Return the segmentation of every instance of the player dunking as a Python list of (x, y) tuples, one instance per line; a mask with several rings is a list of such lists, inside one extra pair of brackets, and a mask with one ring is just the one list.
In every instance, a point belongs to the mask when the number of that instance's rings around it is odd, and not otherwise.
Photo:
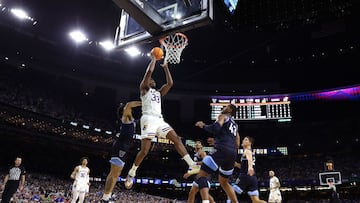
[(108, 202), (111, 196), (111, 194), (125, 164), (126, 157), (129, 150), (133, 144), (133, 136), (135, 132), (135, 125), (134, 118), (132, 112), (133, 108), (141, 106), (141, 101), (132, 101), (125, 104), (125, 106), (121, 104), (118, 109), (118, 115), (121, 119), (120, 128), (120, 132), (119, 136), (113, 145), (111, 158), (109, 162), (111, 163), (111, 167), (105, 183), (104, 192), (102, 199), (102, 202)]
[(214, 150), (202, 160), (201, 170), (197, 176), (197, 180), (193, 183), (193, 187), (199, 187), (202, 199), (202, 203), (209, 203), (209, 184), (207, 178), (210, 174), (214, 174), (217, 170), (219, 172), (218, 179), (221, 186), (226, 193), (230, 200), (234, 203), (238, 202), (237, 198), (233, 189), (229, 183), (229, 178), (232, 174), (235, 160), (240, 142), (240, 139), (238, 131), (238, 126), (233, 118), (236, 112), (236, 108), (233, 104), (228, 104), (222, 111), (222, 112), (214, 123), (210, 125), (205, 125), (205, 122), (199, 121), (194, 125), (199, 127), (210, 133), (214, 134), (215, 142)]
[(173, 85), (173, 80), (170, 71), (166, 62), (161, 65), (165, 73), (166, 77), (166, 83), (158, 90), (155, 89), (156, 85), (155, 80), (151, 78), (156, 64), (156, 58), (152, 53), (152, 58), (147, 68), (146, 72), (142, 81), (140, 85), (140, 92), (142, 104), (142, 116), (140, 121), (142, 138), (141, 143), (141, 149), (138, 153), (132, 166), (128, 173), (125, 184), (125, 187), (129, 189), (131, 188), (133, 183), (133, 179), (136, 175), (136, 171), (143, 160), (148, 153), (150, 149), (151, 145), (151, 139), (156, 136), (162, 138), (167, 138), (173, 142), (176, 150), (186, 162), (190, 167), (195, 167), (196, 163), (192, 160), (187, 151), (180, 138), (169, 124), (165, 122), (162, 115), (161, 102), (161, 98), (167, 94)]
[(236, 185), (233, 186), (236, 193), (241, 194), (246, 190), (247, 194), (251, 197), (252, 203), (267, 203), (264, 201), (259, 199), (259, 194), (256, 175), (255, 174), (255, 155), (252, 151), (252, 145), (254, 141), (255, 140), (251, 137), (247, 136), (243, 139), (242, 144), (242, 146), (244, 150), (243, 154), (241, 157), (241, 165), (238, 179), (236, 181)]
[(71, 203), (76, 203), (78, 198), (79, 199), (78, 203), (83, 203), (85, 198), (85, 192), (89, 192), (89, 188), (90, 184), (89, 179), (90, 170), (87, 166), (88, 162), (88, 158), (87, 157), (83, 157), (80, 161), (81, 165), (76, 166), (70, 176), (74, 181), (72, 188), (72, 199)]
[(271, 170), (269, 172), (270, 181), (269, 182), (270, 190), (268, 202), (271, 203), (281, 203), (282, 199), (281, 193), (279, 187), (280, 189), (280, 184), (279, 179), (275, 176), (275, 172)]

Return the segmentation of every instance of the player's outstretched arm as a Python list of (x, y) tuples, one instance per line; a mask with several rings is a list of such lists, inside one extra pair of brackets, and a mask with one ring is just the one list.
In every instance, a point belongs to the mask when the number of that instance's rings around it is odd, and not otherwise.
[(215, 134), (220, 131), (222, 126), (223, 126), (224, 122), (225, 122), (226, 116), (222, 114), (221, 113), (218, 117), (217, 121), (212, 124), (208, 125), (206, 125), (203, 121), (199, 121), (195, 123), (195, 127), (196, 126), (203, 129), (208, 132), (211, 133)]
[(167, 62), (164, 62), (164, 63), (160, 65), (163, 67), (166, 77), (166, 84), (165, 84), (159, 89), (159, 93), (160, 92), (162, 96), (165, 96), (169, 91), (173, 85), (173, 81), (171, 73), (168, 66)]
[(149, 88), (149, 83), (153, 72), (154, 72), (156, 61), (155, 56), (152, 55), (152, 57), (150, 63), (149, 63), (145, 74), (140, 84), (140, 89), (141, 95), (144, 95), (145, 93)]
[(123, 111), (122, 120), (123, 123), (127, 123), (133, 120), (132, 109), (136, 107), (138, 107), (142, 105), (141, 101), (131, 101), (127, 103), (126, 102), (126, 106), (125, 104)]

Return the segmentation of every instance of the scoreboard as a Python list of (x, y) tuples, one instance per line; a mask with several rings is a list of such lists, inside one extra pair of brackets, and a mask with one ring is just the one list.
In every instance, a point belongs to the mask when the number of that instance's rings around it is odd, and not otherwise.
[(265, 96), (215, 96), (211, 98), (211, 104), (210, 102), (211, 110), (211, 119), (216, 120), (218, 116), (222, 111), (223, 107), (231, 103), (235, 105), (237, 110), (234, 119), (237, 120), (271, 120), (286, 121), (290, 121), (292, 117), (289, 96), (285, 95), (269, 95)]

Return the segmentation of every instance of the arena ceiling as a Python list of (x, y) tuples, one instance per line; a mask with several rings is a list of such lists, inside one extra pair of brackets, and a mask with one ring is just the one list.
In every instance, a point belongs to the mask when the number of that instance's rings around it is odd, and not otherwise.
[[(233, 17), (228, 14), (222, 1), (215, 1), (215, 21), (207, 26), (185, 32), (189, 39), (189, 45), (184, 50), (181, 63), (171, 67), (175, 84), (174, 90), (183, 91), (217, 93), (256, 94), (314, 90), (350, 85), (360, 83), (358, 58), (360, 49), (358, 25), (358, 2), (349, 0), (332, 1), (328, 0), (285, 1), (277, 0), (241, 0)], [(17, 0), (1, 0), (0, 26), (1, 33), (0, 44), (2, 62), (6, 56), (15, 63), (27, 63), (26, 68), (42, 68), (48, 72), (67, 74), (76, 74), (82, 77), (95, 78), (99, 80), (112, 81), (137, 86), (150, 59), (146, 56), (131, 58), (123, 51), (106, 52), (97, 45), (99, 41), (113, 38), (119, 19), (119, 8), (110, 0), (75, 1)], [(68, 33), (75, 28), (81, 28), (88, 34), (89, 42), (84, 45), (75, 45), (69, 38)], [(35, 19), (31, 22), (20, 21), (11, 16), (9, 8), (20, 7), (27, 11)], [(158, 43), (140, 45), (145, 53)], [(155, 79), (164, 80), (159, 67), (154, 74)]]

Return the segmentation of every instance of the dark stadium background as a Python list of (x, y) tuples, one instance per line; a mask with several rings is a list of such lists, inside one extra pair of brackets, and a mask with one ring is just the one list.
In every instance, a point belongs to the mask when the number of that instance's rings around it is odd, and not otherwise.
[[(14, 156), (21, 155), (28, 172), (50, 174), (67, 180), (71, 172), (82, 156), (88, 156), (93, 176), (105, 177), (109, 169), (108, 154), (112, 139), (117, 130), (116, 121), (116, 104), (139, 98), (138, 86), (149, 60), (146, 56), (136, 59), (130, 58), (121, 51), (105, 52), (95, 45), (74, 45), (66, 35), (74, 25), (86, 26), (94, 39), (99, 39), (105, 36), (112, 36), (118, 19), (118, 9), (112, 1), (66, 1), (56, 2), (40, 0), (32, 1), (1, 1), (2, 7), (21, 6), (29, 10), (39, 23), (35, 26), (15, 19), (6, 12), (0, 12), (0, 90), (1, 94), (0, 107), (0, 168), (2, 172), (12, 163)], [(228, 15), (220, 0), (216, 2), (216, 20), (212, 26), (197, 29), (188, 32), (190, 43), (184, 51), (182, 63), (171, 68), (175, 84), (169, 95), (164, 98), (163, 109), (164, 116), (183, 139), (199, 139), (205, 142), (207, 134), (193, 126), (196, 120), (210, 121), (210, 96), (221, 95), (239, 95), (243, 96), (308, 92), (351, 86), (359, 84), (359, 59), (358, 2), (348, 0), (336, 1), (276, 1), (281, 7), (276, 9), (260, 0), (254, 1), (240, 1), (239, 10), (234, 16)], [(272, 121), (255, 121), (239, 122), (241, 137), (248, 135), (255, 137), (255, 147), (265, 147), (288, 146), (289, 155), (282, 157), (259, 157), (258, 175), (265, 180), (267, 166), (277, 162), (282, 169), (291, 168), (292, 175), (301, 170), (299, 177), (313, 176), (324, 169), (323, 164), (330, 155), (334, 160), (336, 169), (344, 171), (344, 175), (360, 177), (360, 170), (358, 162), (360, 129), (360, 99), (350, 100), (305, 100), (291, 101), (292, 121), (283, 123)], [(186, 165), (171, 147), (156, 143), (154, 148), (139, 170), (139, 176), (150, 177), (160, 174), (165, 178), (180, 178), (186, 170)], [(97, 127), (111, 131), (112, 135), (104, 133), (95, 133), (97, 137), (88, 137), (91, 133), (80, 126), (70, 126), (70, 122), (75, 120), (80, 124), (90, 124), (91, 128)], [(164, 80), (161, 69), (157, 68), (154, 77), (160, 85)], [(137, 152), (139, 144), (137, 140), (127, 161), (131, 163)], [(73, 134), (60, 134), (65, 129), (78, 132)], [(158, 44), (143, 45), (145, 51)], [(137, 108), (135, 115), (138, 119), (141, 113)], [(126, 165), (123, 174), (129, 170)], [(45, 124), (52, 123), (52, 128)]]

